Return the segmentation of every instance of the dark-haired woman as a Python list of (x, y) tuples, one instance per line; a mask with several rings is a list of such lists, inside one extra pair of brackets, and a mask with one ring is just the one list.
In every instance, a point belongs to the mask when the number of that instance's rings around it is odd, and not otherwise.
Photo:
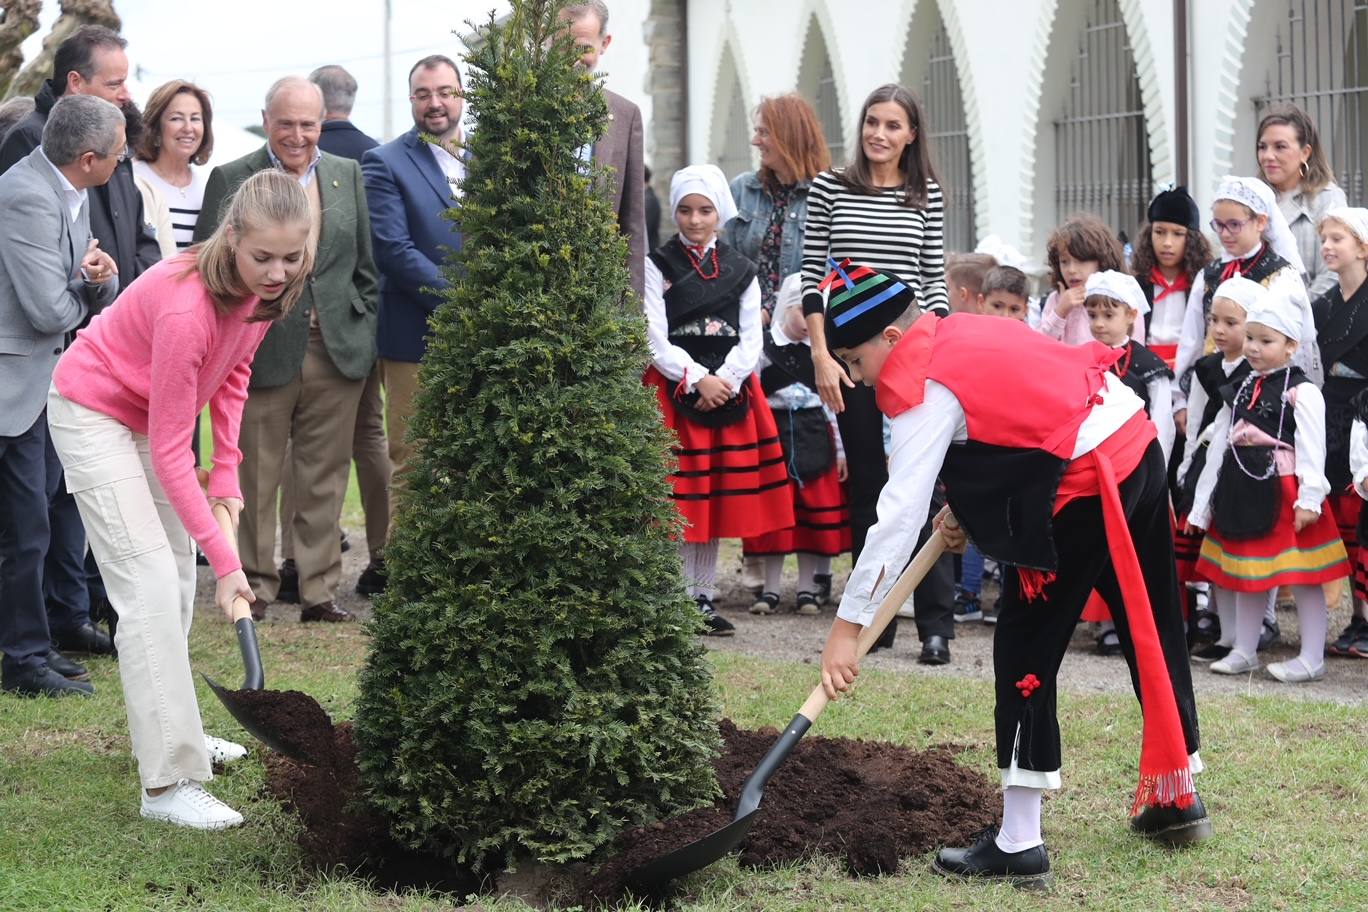
[(1276, 193), (1278, 206), (1289, 224), (1305, 269), (1304, 278), (1310, 300), (1314, 301), (1336, 285), (1336, 274), (1327, 268), (1321, 255), (1318, 227), (1329, 210), (1347, 205), (1345, 192), (1334, 182), (1333, 172), (1320, 142), (1316, 126), (1309, 115), (1296, 106), (1286, 105), (1271, 112), (1262, 119), (1258, 127), (1256, 151), (1261, 177)]
[[(824, 293), (819, 288), (832, 263), (848, 260), (898, 277), (911, 287), (922, 310), (943, 316), (949, 313), (949, 298), (944, 275), (943, 198), (924, 133), (926, 119), (920, 102), (912, 92), (893, 83), (875, 89), (863, 103), (858, 123), (859, 141), (850, 164), (843, 169), (821, 172), (813, 181), (809, 194), (803, 258), (803, 309), (807, 319), (818, 390), (825, 404), (836, 411), (847, 456), (853, 554), (858, 560), (868, 531), (875, 523), (878, 495), (887, 479), (881, 416), (870, 387), (856, 386), (826, 346)], [(922, 662), (941, 665), (949, 660), (948, 640), (953, 637), (953, 564), (943, 560), (919, 591), (917, 622), (923, 645)]]

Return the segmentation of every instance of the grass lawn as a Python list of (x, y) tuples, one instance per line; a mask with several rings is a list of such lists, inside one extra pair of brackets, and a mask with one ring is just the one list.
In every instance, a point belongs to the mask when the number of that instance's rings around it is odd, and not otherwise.
[[(1363, 838), (1364, 810), (1368, 805), (1368, 709), (1251, 698), (1208, 699), (1203, 705), (1206, 773), (1200, 783), (1219, 838), (1194, 850), (1172, 854), (1127, 835), (1124, 815), (1134, 782), (1139, 714), (1133, 700), (1079, 695), (1064, 705), (1066, 789), (1046, 803), (1045, 829), (1057, 878), (1055, 892), (1045, 897), (947, 882), (929, 873), (927, 857), (909, 859), (901, 876), (853, 882), (826, 860), (759, 874), (723, 862), (687, 880), (682, 906), (691, 910), (960, 909), (1047, 910), (1368, 909), (1368, 841)], [(23, 701), (0, 696), (0, 910), (404, 910), (452, 908), (461, 902), (437, 896), (383, 896), (339, 875), (320, 875), (303, 867), (293, 845), (294, 821), (262, 793), (263, 769), (256, 753), (213, 783), (213, 790), (247, 815), (247, 827), (218, 834), (200, 834), (140, 821), (116, 667), (104, 659), (91, 664), (98, 696), (91, 700)], [(991, 688), (962, 678), (869, 673), (854, 700), (834, 706), (820, 721), (816, 733), (881, 739), (914, 745), (954, 742), (970, 768), (991, 774)], [(302, 689), (318, 697), (336, 718), (350, 717), (366, 636), (356, 628), (266, 624), (259, 631), (272, 687)], [(813, 683), (813, 667), (715, 653), (714, 662), (728, 714), (747, 726), (786, 723)], [(241, 677), (231, 630), (219, 619), (205, 616), (194, 628), (191, 645), (195, 667), (229, 683)], [(201, 682), (199, 697), (209, 731), (245, 738)], [(471, 900), (471, 908), (502, 912), (527, 908), (517, 901)]]

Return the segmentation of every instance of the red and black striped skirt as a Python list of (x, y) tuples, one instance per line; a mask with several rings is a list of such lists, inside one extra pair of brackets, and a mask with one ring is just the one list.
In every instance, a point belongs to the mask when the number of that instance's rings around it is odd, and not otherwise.
[(849, 508), (845, 484), (839, 480), (835, 460), (829, 470), (816, 478), (803, 483), (790, 479), (789, 488), (795, 521), (791, 527), (743, 540), (743, 551), (748, 556), (764, 556), (803, 553), (832, 557), (851, 550), (852, 538), (849, 520)]

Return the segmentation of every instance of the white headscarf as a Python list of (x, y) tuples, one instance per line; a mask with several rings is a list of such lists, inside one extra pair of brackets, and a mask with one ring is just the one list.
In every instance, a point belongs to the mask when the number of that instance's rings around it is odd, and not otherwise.
[(1269, 327), (1298, 342), (1305, 338), (1305, 328), (1300, 307), (1282, 288), (1268, 290), (1256, 309), (1250, 310), (1247, 316), (1247, 322), (1261, 324)]
[(690, 194), (703, 195), (712, 202), (719, 215), (718, 230), (737, 215), (737, 208), (723, 172), (715, 165), (690, 165), (675, 172), (671, 180), (670, 207), (672, 213), (676, 210), (681, 199)]
[[(1305, 274), (1306, 270), (1287, 221), (1277, 204), (1274, 191), (1260, 179), (1227, 175), (1222, 178), (1213, 201), (1228, 200), (1240, 203), (1256, 213), (1267, 217), (1268, 223), (1263, 236), (1275, 253), (1292, 265), (1298, 275)], [(1234, 259), (1234, 255), (1223, 249), (1221, 259), (1226, 260)]]
[[(774, 342), (781, 347), (800, 341), (789, 338), (784, 328), (786, 313), (795, 308), (801, 308), (802, 298), (802, 290), (801, 273), (793, 273), (784, 279), (777, 293), (775, 307), (771, 318), (770, 331)], [(808, 343), (806, 339), (801, 341)]]
[(1267, 295), (1267, 289), (1258, 283), (1243, 276), (1235, 276), (1224, 281), (1217, 287), (1213, 297), (1229, 300), (1241, 307), (1248, 315), (1259, 309)]
[(1147, 314), (1150, 308), (1138, 283), (1132, 276), (1115, 270), (1107, 270), (1093, 273), (1087, 279), (1085, 285), (1086, 296), (1101, 295), (1125, 304), (1131, 309), (1137, 311), (1142, 315)]
[(1353, 233), (1360, 243), (1368, 244), (1368, 209), (1356, 207), (1341, 206), (1330, 209), (1323, 215), (1318, 226), (1318, 230), (1329, 220), (1337, 221), (1343, 224)]

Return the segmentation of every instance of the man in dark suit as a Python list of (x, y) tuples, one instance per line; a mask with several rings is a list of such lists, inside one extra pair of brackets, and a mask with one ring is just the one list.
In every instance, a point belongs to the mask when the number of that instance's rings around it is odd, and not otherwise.
[[(628, 240), (629, 252), (628, 266), (633, 290), (640, 299), (644, 292), (644, 268), (647, 249), (644, 185), (643, 123), (639, 107), (622, 97), (604, 88), (609, 120), (605, 134), (594, 146), (592, 152), (595, 162), (610, 169), (610, 182), (602, 189), (617, 210), (620, 232)], [(562, 12), (572, 36), (581, 50), (580, 65), (591, 72), (597, 71), (600, 58), (611, 44), (612, 36), (607, 32), (608, 10), (603, 0), (568, 5)]]
[(337, 65), (327, 65), (314, 70), (308, 79), (320, 88), (324, 99), (325, 114), (318, 145), (322, 151), (359, 162), (367, 151), (378, 146), (378, 142), (351, 123), (350, 118), (358, 89), (357, 81), (346, 69)]
[[(126, 120), (126, 139), (132, 143), (141, 127), (141, 116), (126, 87), (129, 65), (125, 50), (127, 42), (115, 32), (101, 26), (89, 25), (77, 29), (59, 45), (54, 57), (54, 74), (35, 95), (35, 110), (9, 130), (0, 146), (0, 172), (6, 171), (40, 144), (46, 119), (59, 97), (87, 95), (101, 98), (119, 107)], [(63, 650), (106, 655), (114, 650), (111, 638), (91, 623), (92, 607), (101, 606), (96, 614), (104, 614), (107, 603), (94, 559), (87, 555), (85, 533), (75, 502), (61, 481), (61, 467), (54, 450), (48, 452), (51, 542), (43, 586), (55, 640)], [(89, 221), (91, 233), (117, 264), (121, 289), (160, 260), (160, 247), (144, 213), (142, 197), (134, 182), (130, 161), (120, 159), (109, 181), (89, 192)]]
[(92, 694), (85, 670), (53, 650), (44, 596), (44, 565), (49, 543), (47, 428), (45, 408), (52, 375), (69, 335), (91, 311), (112, 302), (119, 286), (117, 266), (90, 236), (89, 190), (107, 182), (125, 150), (124, 119), (116, 107), (98, 98), (73, 97), (54, 103), (40, 145), (0, 178), (0, 336), (0, 654), (0, 688), (27, 695)]
[(460, 249), (460, 235), (443, 213), (458, 202), (464, 171), (464, 155), (460, 147), (463, 104), (459, 74), (454, 61), (436, 54), (421, 60), (410, 70), (409, 85), (414, 127), (402, 136), (367, 153), (362, 161), (381, 291), (377, 345), (386, 396), (386, 420), (390, 455), (397, 483), (408, 471), (411, 452), (406, 436), (416, 391), (419, 363), (426, 350), (428, 319), (442, 300), (437, 292), (449, 285), (440, 267), (450, 251)]
[(315, 262), (303, 296), (289, 315), (271, 327), (255, 355), (239, 439), (243, 460), (239, 473), (244, 499), (240, 531), (242, 566), (257, 595), (254, 613), (264, 616), (266, 603), (276, 598), (279, 580), (275, 562), (276, 500), (287, 452), (296, 489), (296, 515), (292, 530), (304, 621), (347, 621), (353, 617), (333, 602), (342, 571), (338, 526), (347, 484), (357, 406), (375, 359), (376, 280), (371, 252), (370, 223), (358, 164), (317, 150), (324, 108), (318, 87), (301, 77), (285, 77), (269, 89), (262, 119), (268, 142), (262, 149), (213, 170), (209, 177), (195, 241), (209, 237), (221, 219), (223, 204), (247, 176), (274, 167), (296, 177), (308, 195), (314, 220), (310, 239), (318, 246)]

